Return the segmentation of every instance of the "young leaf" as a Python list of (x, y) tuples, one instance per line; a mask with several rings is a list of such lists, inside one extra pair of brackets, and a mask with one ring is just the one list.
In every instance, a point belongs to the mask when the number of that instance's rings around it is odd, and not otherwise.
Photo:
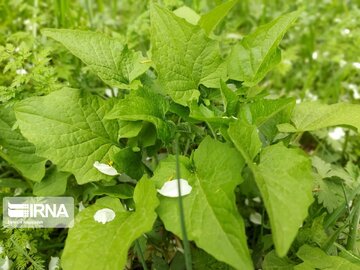
[(31, 143), (27, 141), (19, 131), (13, 128), (16, 122), (15, 114), (11, 107), (0, 106), (0, 156), (6, 160), (11, 165), (21, 172), (22, 175), (34, 181), (38, 182), (42, 179), (45, 174), (45, 165), (46, 159), (40, 157), (35, 154), (35, 146)]
[(292, 115), (291, 120), (294, 126), (287, 124), (281, 124), (277, 126), (281, 132), (295, 132), (312, 131), (328, 127), (340, 125), (347, 125), (352, 126), (356, 128), (359, 133), (360, 129), (360, 105), (356, 104), (339, 103), (331, 105), (322, 104), (317, 102), (305, 102), (296, 106)]
[(248, 124), (245, 120), (237, 120), (236, 122), (232, 122), (229, 126), (228, 133), (236, 147), (241, 153), (244, 158), (250, 163), (260, 151), (262, 146), (258, 133), (258, 129), (253, 125)]
[(109, 178), (93, 167), (94, 161), (108, 162), (111, 154), (119, 150), (117, 141), (119, 128), (117, 121), (103, 119), (106, 110), (105, 101), (96, 96), (91, 95), (75, 89), (66, 88), (42, 97), (35, 97), (29, 98), (18, 103), (15, 107), (15, 112), (21, 132), (26, 138), (36, 146), (36, 153), (41, 156), (49, 159), (57, 165), (59, 170), (70, 172), (74, 174), (79, 184), (82, 184), (93, 181)]
[[(64, 270), (81, 270), (86, 269), (90, 270), (107, 269), (124, 269), (127, 260), (128, 250), (133, 242), (143, 234), (151, 230), (153, 224), (156, 218), (155, 209), (159, 203), (156, 195), (156, 191), (152, 182), (147, 179), (141, 179), (135, 188), (134, 197), (136, 212), (125, 212), (118, 199), (102, 200), (98, 203), (85, 209), (77, 215), (74, 226), (69, 232), (61, 260), (61, 265)], [(108, 208), (115, 212), (115, 219), (104, 224), (94, 221), (94, 215), (99, 209)]]
[(43, 180), (39, 183), (36, 183), (33, 187), (33, 194), (37, 196), (57, 196), (62, 195), (65, 193), (67, 185), (67, 181), (70, 175), (70, 173), (58, 171), (56, 167), (57, 166), (52, 166), (51, 168), (47, 170), (46, 175)]
[(223, 99), (224, 109), (227, 115), (231, 116), (235, 115), (237, 110), (239, 98), (234, 92), (234, 91), (229, 88), (226, 84), (225, 82), (221, 81), (220, 84), (220, 88), (222, 99)]
[(248, 35), (238, 44), (233, 47), (228, 59), (228, 76), (232, 79), (244, 82), (244, 85), (250, 87), (255, 85), (263, 79), (267, 73), (279, 63), (281, 59), (281, 52), (278, 46), (284, 35), (290, 26), (292, 25), (299, 15), (299, 12), (292, 12), (279, 17), (266, 25), (261, 26), (254, 32)]
[[(196, 245), (204, 250), (219, 260), (225, 262), (237, 269), (253, 269), (251, 260), (246, 242), (244, 223), (236, 208), (234, 189), (242, 181), (241, 174), (241, 169), (244, 165), (244, 161), (234, 148), (207, 137), (195, 152), (194, 156), (195, 170), (191, 169), (191, 165), (188, 159), (184, 157), (180, 157), (181, 167), (181, 178), (186, 179), (192, 187), (191, 193), (183, 198), (184, 210), (186, 226), (189, 240), (195, 241)], [(164, 222), (166, 229), (180, 236), (181, 232), (179, 216), (178, 202), (175, 198), (160, 197), (160, 205), (157, 210), (160, 217)], [(155, 172), (153, 179), (158, 189), (169, 179), (175, 179), (176, 171), (175, 159), (171, 156), (160, 163), (159, 167)]]
[(297, 253), (297, 256), (304, 261), (308, 268), (301, 268), (296, 265), (295, 269), (337, 269), (356, 270), (360, 269), (360, 266), (338, 256), (329, 256), (323, 251), (319, 248), (312, 247), (308, 245), (303, 245)]
[(62, 29), (45, 29), (41, 32), (47, 36), (52, 38), (61, 43), (73, 54), (84, 62), (95, 73), (106, 83), (113, 87), (128, 88), (134, 88), (136, 85), (135, 79), (145, 72), (150, 66), (148, 62), (144, 61), (145, 59), (140, 52), (135, 52), (125, 46), (118, 40), (99, 33), (87, 31)]
[(167, 142), (172, 138), (173, 128), (170, 122), (165, 121), (165, 114), (169, 107), (167, 100), (162, 96), (145, 89), (139, 89), (131, 92), (125, 99), (121, 100), (117, 100), (112, 109), (106, 116), (107, 119), (117, 119), (129, 121), (137, 121), (141, 120), (149, 122), (155, 125), (159, 138), (166, 142)]
[(277, 254), (282, 257), (286, 254), (292, 242), (295, 238), (299, 228), (308, 214), (308, 208), (313, 201), (312, 191), (313, 185), (313, 180), (311, 164), (310, 160), (298, 149), (291, 149), (284, 147), (281, 143), (264, 148), (260, 155), (260, 164), (252, 168), (257, 185), (261, 193), (267, 211), (269, 215), (272, 232)]
[(240, 108), (240, 115), (246, 119), (251, 123), (257, 126), (260, 132), (271, 142), (274, 138), (278, 132), (277, 125), (281, 123), (287, 122), (291, 119), (291, 114), (295, 106), (295, 100), (291, 98), (284, 99), (279, 99), (275, 100), (265, 99), (257, 100), (253, 103), (245, 104)]
[(219, 5), (206, 14), (202, 15), (198, 24), (203, 28), (208, 35), (213, 31), (213, 30), (221, 21), (228, 13), (238, 1), (239, 0), (230, 0), (226, 2)]
[(177, 17), (174, 13), (153, 3), (150, 10), (151, 23), (152, 59), (155, 64), (159, 79), (163, 85), (167, 94), (169, 94), (174, 101), (185, 106), (193, 100), (197, 100), (200, 94), (197, 87), (202, 84), (208, 87), (219, 87), (219, 78), (226, 79), (226, 68), (220, 55), (218, 43), (208, 38), (202, 29), (198, 26), (193, 25), (181, 18)]

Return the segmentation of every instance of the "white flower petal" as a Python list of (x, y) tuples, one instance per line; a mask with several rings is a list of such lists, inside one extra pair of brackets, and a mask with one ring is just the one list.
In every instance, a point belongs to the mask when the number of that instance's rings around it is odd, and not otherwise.
[(360, 69), (360, 62), (353, 62), (352, 65), (354, 68), (359, 69)]
[(84, 210), (85, 208), (85, 207), (82, 202), (81, 200), (79, 203), (79, 208), (78, 206), (79, 212), (80, 212)]
[(315, 51), (312, 53), (312, 59), (315, 60), (318, 58), (318, 53), (319, 52)]
[[(179, 196), (178, 187), (178, 180), (176, 179), (173, 180), (165, 182), (161, 189), (156, 190), (162, 195), (168, 197), (177, 197)], [(181, 192), (180, 192), (182, 197), (191, 193), (192, 188), (189, 184), (187, 180), (183, 179), (180, 179)]]
[(111, 221), (115, 218), (115, 213), (112, 209), (106, 208), (105, 208), (98, 210), (94, 215), (94, 220), (97, 222), (104, 224)]
[(347, 28), (345, 28), (341, 30), (341, 35), (345, 36), (349, 35), (351, 31)]
[(17, 71), (16, 69), (16, 74), (19, 75), (26, 75), (28, 72), (24, 69), (18, 69)]
[(0, 269), (3, 270), (10, 270), (11, 264), (12, 262), (8, 257), (7, 255), (4, 260), (4, 261), (3, 265), (0, 265)]
[(94, 167), (102, 173), (108, 175), (112, 176), (119, 175), (119, 174), (115, 168), (107, 164), (101, 163), (97, 161), (95, 161), (93, 165)]
[(256, 212), (255, 213), (251, 213), (249, 218), (252, 223), (256, 224), (261, 225), (262, 221), (262, 217), (260, 213)]
[(48, 268), (50, 270), (56, 270), (60, 269), (59, 264), (59, 257), (52, 257), (51, 255), (51, 259), (49, 263)]
[(335, 140), (339, 140), (343, 138), (345, 135), (345, 133), (343, 129), (344, 128), (338, 127), (337, 126), (334, 130), (329, 132), (328, 134), (331, 139)]

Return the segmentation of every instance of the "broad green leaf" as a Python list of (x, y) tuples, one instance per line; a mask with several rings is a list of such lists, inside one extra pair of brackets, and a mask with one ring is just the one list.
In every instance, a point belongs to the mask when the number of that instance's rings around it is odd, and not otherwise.
[(220, 78), (226, 80), (226, 67), (220, 55), (218, 42), (208, 38), (205, 32), (198, 26), (192, 25), (183, 19), (178, 17), (173, 13), (153, 3), (150, 10), (151, 23), (152, 60), (155, 64), (159, 79), (164, 87), (166, 93), (170, 95), (173, 100), (178, 103), (185, 106), (193, 100), (197, 100), (200, 95), (198, 88), (200, 84), (210, 87), (218, 87)]
[(236, 115), (237, 110), (239, 101), (239, 97), (235, 94), (235, 92), (228, 87), (225, 82), (221, 81), (220, 84), (220, 90), (223, 101), (224, 107), (224, 109), (227, 115), (230, 116)]
[(257, 100), (253, 103), (245, 104), (240, 108), (240, 115), (245, 118), (248, 122), (253, 124), (257, 126), (262, 134), (266, 137), (268, 141), (272, 141), (278, 132), (277, 125), (289, 121), (291, 117), (291, 114), (295, 106), (295, 100), (291, 98), (285, 99), (275, 99), (277, 100), (263, 99)]
[(313, 185), (313, 180), (311, 164), (310, 160), (298, 149), (288, 149), (280, 143), (264, 148), (260, 155), (260, 163), (258, 166), (250, 165), (255, 177), (255, 180), (260, 191), (267, 211), (269, 215), (272, 232), (277, 254), (281, 257), (285, 255), (290, 247), (292, 242), (295, 238), (299, 228), (308, 214), (308, 208), (313, 201), (312, 191)]
[(26, 182), (22, 180), (14, 178), (0, 178), (0, 187), (16, 188), (25, 189), (29, 188), (29, 184)]
[(251, 162), (260, 151), (262, 146), (261, 142), (258, 135), (258, 129), (253, 125), (248, 124), (246, 121), (240, 120), (235, 121), (237, 122), (232, 122), (229, 126), (228, 133), (231, 139), (236, 147), (240, 152), (247, 162)]
[(16, 121), (15, 115), (13, 109), (9, 107), (0, 106), (0, 156), (7, 161), (11, 165), (15, 167), (23, 176), (32, 180), (38, 182), (42, 179), (45, 174), (45, 165), (46, 159), (40, 157), (35, 154), (35, 146), (24, 138), (20, 131), (14, 128)]
[[(235, 202), (234, 188), (242, 182), (241, 173), (241, 169), (244, 165), (244, 161), (235, 149), (227, 145), (206, 137), (194, 154), (194, 164), (191, 164), (189, 160), (185, 157), (181, 157), (180, 164), (181, 177), (188, 180), (193, 189), (191, 193), (183, 198), (186, 226), (189, 239), (195, 241), (196, 245), (219, 260), (225, 262), (237, 269), (253, 269), (251, 260), (247, 246), (243, 219), (239, 214)], [(160, 217), (165, 225), (166, 229), (181, 237), (178, 202), (176, 198), (169, 198), (160, 196), (160, 205), (157, 210)], [(174, 157), (171, 156), (161, 162), (153, 177), (157, 188), (160, 188), (167, 180), (176, 178), (176, 165)]]
[(210, 34), (214, 29), (228, 13), (232, 8), (238, 1), (239, 0), (230, 0), (220, 5), (219, 5), (206, 14), (202, 15), (198, 24), (204, 29), (207, 34)]
[(119, 172), (123, 173), (127, 173), (126, 174), (134, 179), (139, 179), (143, 176), (144, 172), (144, 171), (141, 152), (135, 152), (129, 147), (122, 149), (117, 153), (114, 155), (113, 160)]
[(84, 190), (83, 195), (84, 199), (88, 201), (92, 200), (95, 196), (104, 195), (105, 195), (121, 199), (128, 199), (133, 197), (134, 190), (133, 186), (132, 186), (128, 184), (124, 184), (104, 186), (98, 186), (93, 184), (88, 188)]
[(290, 26), (292, 25), (299, 15), (299, 12), (292, 12), (279, 17), (271, 22), (258, 28), (252, 33), (248, 35), (238, 44), (233, 47), (228, 59), (228, 76), (232, 79), (244, 82), (244, 85), (250, 87), (255, 85), (263, 79), (267, 73), (279, 63), (281, 59), (281, 52), (278, 47), (284, 35)]
[(266, 270), (293, 270), (294, 268), (294, 264), (292, 261), (285, 257), (286, 258), (281, 258), (277, 256), (275, 251), (274, 250), (266, 254), (266, 255), (262, 264), (263, 269)]
[(18, 103), (15, 107), (15, 111), (19, 126), (22, 133), (27, 139), (35, 145), (37, 154), (50, 160), (57, 165), (59, 170), (73, 173), (79, 184), (110, 178), (93, 167), (93, 162), (98, 161), (104, 163), (108, 162), (111, 155), (119, 150), (118, 143), (118, 131), (119, 129), (117, 121), (103, 119), (106, 112), (107, 103), (102, 99), (79, 90), (66, 88), (42, 97), (35, 97), (29, 98)]
[(223, 113), (219, 111), (213, 111), (204, 105), (202, 104), (198, 105), (194, 100), (190, 105), (189, 107), (190, 109), (190, 113), (189, 117), (190, 117), (197, 120), (204, 121), (209, 122), (207, 123), (222, 124), (228, 124), (229, 122), (235, 120), (232, 118), (227, 116), (223, 116), (222, 117)]
[(304, 263), (309, 267), (305, 268), (301, 268), (301, 264), (298, 268), (296, 265), (294, 269), (298, 270), (299, 269), (315, 269), (338, 270), (342, 269), (351, 270), (360, 270), (360, 265), (355, 264), (341, 257), (337, 256), (330, 256), (320, 249), (321, 248), (312, 247), (308, 245), (303, 245), (299, 250), (296, 255), (305, 262)]
[[(156, 217), (155, 209), (158, 205), (158, 201), (153, 182), (144, 178), (138, 182), (134, 192), (135, 212), (125, 212), (118, 199), (113, 199), (117, 204), (107, 200), (102, 200), (94, 205), (85, 209), (77, 215), (74, 227), (69, 230), (61, 260), (61, 265), (64, 270), (86, 270), (124, 269), (128, 255), (128, 250), (133, 242), (143, 234), (151, 230)], [(96, 211), (103, 208), (108, 208), (113, 210), (116, 215), (114, 220), (104, 224), (96, 222), (93, 217)]]
[(136, 137), (139, 133), (141, 130), (143, 126), (142, 121), (120, 121), (119, 123), (120, 127), (119, 132), (119, 138), (129, 138)]
[(40, 183), (36, 183), (33, 187), (33, 194), (37, 196), (57, 196), (62, 195), (65, 193), (67, 185), (67, 181), (69, 177), (71, 174), (66, 172), (62, 172), (57, 170), (56, 166), (52, 166), (52, 167), (48, 169), (44, 178)]
[(84, 62), (95, 73), (106, 83), (113, 87), (128, 88), (133, 88), (140, 82), (134, 82), (134, 80), (146, 71), (149, 67), (149, 61), (146, 61), (140, 52), (135, 52), (125, 46), (119, 40), (107, 36), (101, 33), (87, 31), (63, 29), (45, 29), (41, 32), (47, 36), (52, 38), (61, 43), (73, 54)]
[(287, 124), (282, 124), (277, 126), (281, 132), (297, 132), (312, 131), (328, 127), (342, 125), (346, 125), (355, 127), (359, 133), (360, 129), (360, 105), (356, 104), (339, 103), (331, 105), (322, 104), (317, 102), (305, 102), (296, 106), (292, 115), (291, 120), (294, 126)]
[(137, 121), (141, 120), (149, 122), (155, 125), (159, 138), (166, 142), (170, 140), (172, 136), (172, 132), (173, 128), (171, 124), (165, 120), (165, 113), (168, 111), (169, 105), (167, 101), (164, 97), (160, 95), (144, 89), (139, 89), (131, 92), (125, 99), (121, 100), (117, 100), (112, 109), (106, 116), (107, 119), (117, 119), (129, 121)]

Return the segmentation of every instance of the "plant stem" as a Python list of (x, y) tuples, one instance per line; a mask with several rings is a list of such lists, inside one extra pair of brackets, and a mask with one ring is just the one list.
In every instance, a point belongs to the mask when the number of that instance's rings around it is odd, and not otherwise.
[(181, 185), (180, 181), (181, 177), (180, 171), (179, 154), (178, 142), (179, 136), (177, 136), (175, 142), (176, 163), (176, 174), (178, 186), (178, 195), (179, 193), (178, 199), (179, 207), (180, 221), (182, 233), (183, 242), (184, 248), (184, 252), (186, 269), (188, 270), (192, 270), (192, 261), (191, 257), (190, 246), (187, 236), (184, 212), (182, 199), (181, 192)]
[(354, 200), (353, 209), (354, 213), (350, 226), (349, 230), (349, 234), (347, 242), (346, 249), (351, 251), (355, 251), (355, 247), (357, 235), (358, 227), (360, 220), (360, 195), (357, 195), (355, 199)]
[(138, 257), (141, 263), (144, 270), (147, 270), (148, 269), (146, 264), (145, 260), (141, 247), (139, 243), (139, 240), (136, 240), (135, 243), (135, 248), (138, 255)]

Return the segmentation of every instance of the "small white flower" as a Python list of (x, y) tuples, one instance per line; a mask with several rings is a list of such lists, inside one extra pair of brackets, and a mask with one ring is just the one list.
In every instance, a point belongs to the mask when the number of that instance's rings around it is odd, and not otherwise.
[(315, 51), (312, 53), (312, 59), (315, 60), (318, 58), (318, 53), (319, 52)]
[(347, 28), (341, 30), (341, 35), (346, 36), (350, 34), (350, 30)]
[(112, 176), (119, 175), (119, 174), (115, 168), (107, 164), (101, 163), (97, 161), (95, 161), (93, 165), (94, 167), (102, 173), (108, 175)]
[(353, 92), (353, 98), (356, 99), (360, 99), (360, 94), (358, 90), (359, 89), (354, 89)]
[(114, 97), (118, 96), (118, 90), (119, 92), (118, 88), (112, 88), (114, 89), (106, 88), (105, 91), (105, 95), (109, 97)]
[(21, 48), (17, 47), (14, 49), (14, 53), (15, 51), (16, 53), (20, 51), (20, 49)]
[(338, 127), (336, 127), (336, 128), (328, 133), (329, 137), (334, 140), (338, 140), (342, 139), (345, 135), (345, 133), (343, 129), (344, 128)]
[(252, 223), (256, 224), (261, 225), (262, 221), (262, 217), (260, 213), (256, 212), (255, 213), (251, 213), (249, 218)]
[(311, 101), (315, 101), (318, 100), (318, 96), (310, 92), (309, 91), (306, 95)]
[[(166, 197), (179, 197), (178, 186), (178, 180), (176, 179), (173, 180), (165, 182), (163, 186), (159, 189), (157, 191), (162, 195)], [(187, 180), (183, 179), (180, 179), (180, 183), (181, 191), (180, 193), (182, 197), (191, 193), (192, 188), (189, 184)]]
[(16, 74), (19, 75), (26, 75), (28, 72), (24, 69), (18, 69), (17, 71), (16, 69)]
[(296, 99), (296, 104), (299, 104), (303, 101), (299, 98)]
[(360, 69), (360, 62), (353, 62), (352, 65), (354, 68), (359, 69)]
[(341, 68), (344, 67), (347, 63), (348, 62), (342, 59), (339, 61), (339, 65)]
[(0, 267), (0, 269), (3, 270), (10, 270), (11, 264), (12, 262), (8, 257), (7, 255), (4, 260), (3, 266), (2, 264)]
[(84, 210), (85, 208), (85, 207), (82, 202), (81, 200), (79, 203), (79, 208), (78, 206), (79, 212), (80, 212)]
[(111, 221), (115, 218), (115, 213), (112, 209), (106, 208), (105, 208), (98, 210), (94, 215), (94, 220), (97, 222), (104, 224)]
[(59, 262), (59, 257), (52, 257), (51, 255), (51, 259), (49, 263), (48, 268), (50, 270), (56, 270), (60, 269)]

